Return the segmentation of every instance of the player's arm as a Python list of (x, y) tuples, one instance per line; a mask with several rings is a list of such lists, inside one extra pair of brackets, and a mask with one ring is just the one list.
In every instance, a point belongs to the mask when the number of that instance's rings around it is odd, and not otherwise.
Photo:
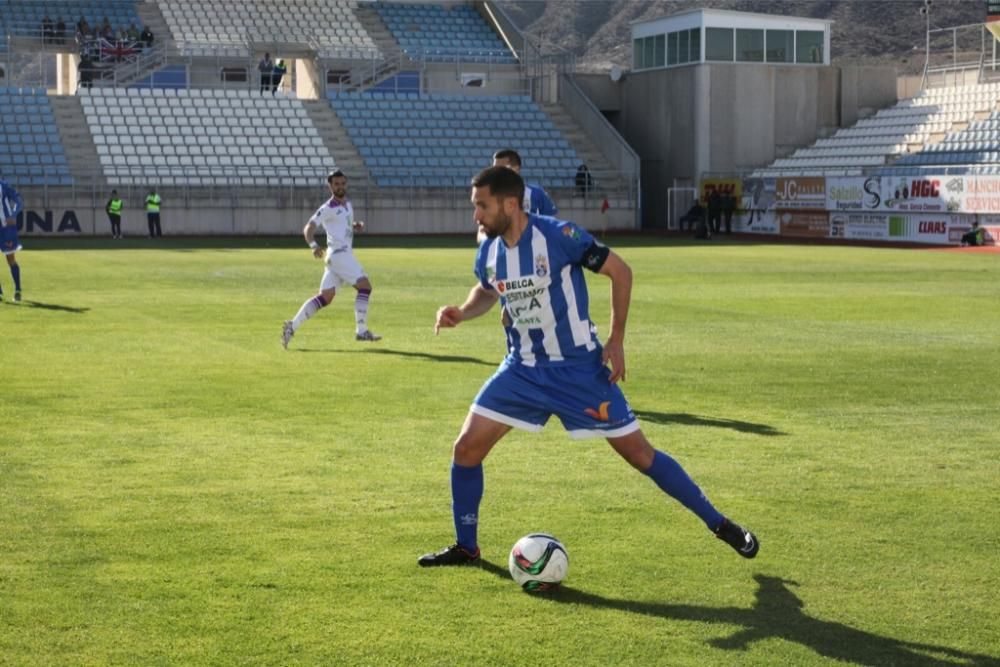
[(481, 284), (477, 283), (470, 291), (466, 301), (460, 306), (443, 306), (438, 310), (435, 328), (436, 336), (442, 328), (451, 328), (457, 326), (460, 322), (478, 317), (489, 311), (499, 298), (498, 292), (484, 288)]
[(617, 254), (609, 250), (607, 256), (598, 272), (609, 277), (611, 281), (611, 315), (610, 334), (604, 346), (602, 361), (606, 364), (610, 364), (612, 372), (610, 378), (612, 383), (625, 379), (624, 341), (626, 324), (630, 303), (632, 284), (632, 270)]
[(303, 235), (307, 243), (311, 248), (313, 256), (317, 258), (321, 258), (324, 252), (322, 248), (315, 240), (314, 236), (316, 228), (316, 224), (311, 220), (303, 227)]

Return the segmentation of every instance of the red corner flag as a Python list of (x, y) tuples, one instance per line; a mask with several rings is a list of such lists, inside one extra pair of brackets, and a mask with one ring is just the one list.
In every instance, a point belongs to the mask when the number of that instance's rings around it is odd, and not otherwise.
[(600, 210), (602, 214), (606, 212), (610, 207), (610, 206), (609, 202), (607, 198), (605, 198), (602, 203), (601, 208)]

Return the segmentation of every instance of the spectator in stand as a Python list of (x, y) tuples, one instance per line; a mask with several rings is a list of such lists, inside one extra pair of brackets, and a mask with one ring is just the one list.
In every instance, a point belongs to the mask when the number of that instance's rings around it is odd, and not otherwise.
[(57, 21), (55, 27), (55, 34), (54, 32), (55, 41), (60, 44), (65, 44), (66, 40), (67, 30), (66, 24), (60, 16)]
[(152, 32), (148, 26), (144, 26), (143, 30), (138, 38), (144, 43), (146, 49), (151, 48), (154, 40), (154, 36)]
[(139, 29), (132, 22), (126, 32), (126, 36), (128, 40), (133, 41), (139, 41)]
[(272, 95), (274, 95), (287, 71), (287, 67), (283, 59), (279, 59), (274, 68), (272, 76), (272, 83), (271, 87)]
[(578, 193), (583, 196), (587, 196), (593, 187), (593, 180), (586, 164), (582, 163), (578, 168), (575, 178), (575, 183)]
[(99, 30), (99, 36), (103, 37), (110, 40), (114, 38), (114, 30), (110, 22), (109, 18), (105, 16)]
[(81, 56), (78, 66), (78, 79), (80, 88), (91, 88), (94, 74), (94, 64), (90, 57), (89, 53), (85, 51)]
[(980, 246), (984, 245), (984, 230), (979, 225), (979, 221), (974, 221), (970, 230), (961, 236), (961, 246)]
[(41, 34), (44, 44), (48, 44), (53, 42), (54, 32), (54, 24), (47, 14), (45, 15), (41, 22)]
[(260, 94), (262, 95), (265, 90), (270, 89), (273, 79), (274, 67), (274, 63), (269, 53), (265, 53), (264, 58), (259, 62), (258, 69), (260, 73)]

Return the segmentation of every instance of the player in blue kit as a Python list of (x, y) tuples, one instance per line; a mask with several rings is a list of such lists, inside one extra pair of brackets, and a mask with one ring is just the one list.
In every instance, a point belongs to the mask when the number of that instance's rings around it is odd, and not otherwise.
[[(525, 183), (525, 189), (522, 201), (522, 209), (529, 213), (550, 216), (555, 216), (558, 212), (558, 208), (548, 194), (540, 185)], [(493, 156), (493, 166), (505, 166), (520, 174), (522, 161), (519, 153), (512, 149), (503, 149), (495, 152)]]
[[(0, 248), (10, 269), (15, 288), (14, 295), (14, 302), (21, 302), (21, 291), (20, 268), (16, 260), (16, 252), (22, 249), (18, 238), (16, 217), (23, 208), (23, 201), (21, 195), (5, 181), (0, 180), (0, 207), (2, 207), (2, 219), (0, 219)], [(0, 286), (0, 300), (4, 299), (2, 286)]]
[[(525, 184), (517, 173), (505, 167), (490, 167), (473, 178), (472, 198), (477, 225), (488, 237), (478, 248), (474, 269), (478, 280), (462, 305), (439, 308), (434, 332), (485, 314), (499, 300), (505, 313), (508, 353), (495, 374), (483, 385), (473, 402), (454, 447), (451, 481), (456, 544), (418, 558), (419, 566), (458, 565), (478, 561), (480, 554), (477, 538), (478, 512), (484, 486), (482, 462), (499, 440), (514, 427), (538, 432), (554, 413), (573, 438), (603, 437), (631, 465), (646, 474), (665, 492), (690, 509), (719, 537), (745, 558), (754, 558), (760, 546), (755, 536), (718, 512), (675, 460), (650, 445), (617, 383), (625, 378), (624, 336), (632, 285), (631, 270), (623, 260), (574, 223), (526, 213), (521, 207)], [(611, 332), (603, 347), (591, 320), (583, 267), (611, 279)]]

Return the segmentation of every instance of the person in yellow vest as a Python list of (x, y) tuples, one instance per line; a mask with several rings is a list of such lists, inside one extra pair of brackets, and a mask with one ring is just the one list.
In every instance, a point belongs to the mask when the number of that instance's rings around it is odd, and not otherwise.
[(123, 201), (120, 199), (116, 190), (112, 190), (111, 195), (106, 205), (106, 210), (112, 230), (112, 235), (114, 239), (122, 239), (121, 224), (121, 214), (123, 207)]
[(160, 223), (160, 212), (161, 198), (154, 188), (151, 188), (150, 192), (145, 201), (147, 213), (147, 219), (150, 237), (162, 237), (162, 233)]

